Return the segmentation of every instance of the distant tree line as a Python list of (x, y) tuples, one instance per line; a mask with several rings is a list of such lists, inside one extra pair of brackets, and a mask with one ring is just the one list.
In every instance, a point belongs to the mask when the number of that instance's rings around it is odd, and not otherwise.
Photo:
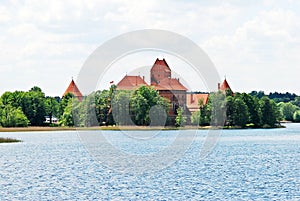
[[(235, 127), (275, 127), (283, 120), (296, 122), (300, 122), (300, 98), (294, 94), (287, 93), (283, 94), (277, 92), (266, 95), (263, 92), (239, 93), (232, 94), (229, 90), (225, 93), (221, 92), (210, 93), (208, 104), (204, 104), (203, 100), (199, 102), (199, 111), (193, 113), (188, 115), (185, 108), (178, 108), (176, 117), (173, 122), (169, 116), (170, 104), (167, 99), (163, 98), (159, 94), (154, 88), (143, 86), (133, 91), (122, 91), (116, 90), (116, 86), (112, 85), (109, 90), (96, 91), (87, 96), (80, 102), (73, 94), (69, 93), (62, 98), (46, 96), (39, 87), (34, 87), (27, 91), (5, 92), (0, 98), (0, 126), (5, 127), (47, 126), (56, 126), (51, 123), (51, 117), (58, 117), (60, 126), (84, 126), (119, 125), (143, 125), (160, 126), (172, 124), (176, 126), (183, 126), (190, 123), (194, 125), (199, 125), (203, 126), (207, 125)], [(45, 123), (45, 116), (50, 116), (50, 123)]]
[[(200, 126), (210, 125), (213, 123), (212, 119), (215, 115), (212, 108), (218, 103), (221, 110), (218, 115), (224, 115), (224, 118), (218, 118), (224, 121), (219, 124), (230, 127), (254, 127), (258, 128), (263, 127), (276, 127), (281, 120), (300, 122), (300, 97), (294, 95), (289, 93), (283, 94), (276, 93), (271, 93), (267, 96), (262, 92), (252, 92), (248, 94), (244, 93), (238, 93), (232, 94), (229, 90), (225, 93), (221, 92), (213, 93), (209, 96), (208, 104), (204, 105), (202, 100), (199, 103), (200, 111), (193, 113), (191, 119), (191, 123), (195, 125), (202, 125)], [(281, 102), (276, 102), (281, 99)], [(286, 100), (290, 100), (287, 103)]]
[(272, 93), (272, 92), (267, 95), (264, 91), (253, 91), (249, 94), (252, 96), (255, 96), (259, 98), (263, 98), (262, 97), (266, 96), (271, 99), (275, 101), (276, 103), (283, 102), (289, 102), (294, 101), (297, 97), (298, 96), (294, 93), (290, 93), (288, 92), (284, 93), (280, 93), (276, 92)]
[(44, 126), (45, 116), (55, 116), (59, 117), (63, 112), (64, 108), (60, 108), (60, 97), (46, 97), (40, 88), (35, 86), (26, 92), (22, 91), (9, 92), (5, 92), (0, 98), (0, 125), (4, 127), (25, 127), (29, 125), (34, 126)]

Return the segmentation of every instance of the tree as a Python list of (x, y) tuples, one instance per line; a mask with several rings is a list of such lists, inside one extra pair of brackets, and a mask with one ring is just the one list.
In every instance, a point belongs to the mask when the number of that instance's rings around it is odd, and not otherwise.
[(59, 104), (55, 98), (53, 97), (46, 97), (45, 102), (45, 111), (48, 116), (49, 116), (50, 120), (50, 124), (52, 124), (52, 117), (54, 116), (58, 117), (59, 115)]
[(295, 97), (295, 99), (293, 102), (292, 100), (292, 104), (297, 105), (295, 106), (300, 107), (300, 96)]
[(261, 125), (261, 120), (262, 116), (259, 103), (259, 100), (256, 96), (252, 96), (248, 94), (244, 93), (243, 93), (240, 95), (243, 101), (244, 101), (248, 108), (249, 115), (249, 119), (247, 123), (249, 124), (253, 124), (255, 128), (256, 127), (260, 127)]
[(69, 100), (75, 97), (72, 93), (67, 93), (61, 100), (59, 106), (59, 118), (62, 116), (65, 110), (65, 109), (67, 106), (69, 102)]
[(268, 97), (264, 97), (260, 99), (260, 106), (262, 114), (262, 124), (266, 127), (273, 127), (278, 123), (280, 115), (280, 112), (275, 102), (271, 100)]
[(209, 102), (211, 109), (211, 124), (214, 126), (224, 126), (226, 117), (226, 98), (225, 94), (219, 91), (220, 92), (215, 93), (211, 93), (210, 97)]
[(204, 126), (208, 126), (210, 123), (211, 119), (210, 104), (204, 104), (204, 103), (203, 99), (200, 99), (198, 103), (199, 107), (199, 111), (193, 112), (191, 118), (191, 120), (192, 124), (197, 125)]
[(0, 113), (0, 122), (1, 126), (6, 127), (27, 127), (29, 122), (27, 118), (24, 114), (20, 108), (14, 108), (12, 105), (8, 104), (9, 105), (1, 106)]
[(234, 112), (233, 115), (233, 121), (235, 126), (245, 127), (247, 123), (249, 120), (249, 115), (248, 108), (244, 101), (240, 98), (239, 97), (235, 97), (233, 107)]
[(295, 122), (300, 122), (300, 110), (298, 110), (294, 112), (293, 119)]
[(95, 106), (97, 121), (98, 121), (100, 125), (107, 125), (112, 123), (110, 122), (109, 122), (108, 118), (111, 106), (109, 98), (109, 92), (108, 90), (105, 90), (101, 91), (96, 91), (95, 94)]
[(184, 126), (186, 122), (186, 118), (187, 117), (183, 116), (183, 113), (184, 111), (182, 107), (179, 107), (177, 110), (177, 115), (175, 119), (175, 126), (178, 127)]
[(113, 99), (111, 101), (111, 105), (112, 115), (114, 120), (117, 125), (134, 125), (134, 124), (131, 119), (130, 110), (130, 103), (131, 91), (117, 91), (114, 95)]
[(155, 106), (157, 105), (162, 107), (165, 111), (167, 113), (169, 109), (169, 105), (168, 100), (160, 96), (158, 92), (152, 87), (145, 86), (141, 86), (141, 87), (134, 91), (131, 97), (130, 98), (130, 115), (132, 115), (132, 119), (136, 125), (150, 125), (151, 121), (150, 116), (150, 109)]
[(35, 86), (36, 87), (31, 88), (28, 92), (25, 93), (23, 101), (23, 105), (22, 109), (24, 113), (30, 121), (31, 125), (35, 126), (39, 126), (43, 125), (45, 118), (46, 113), (45, 100), (45, 95), (40, 88)]
[(296, 110), (300, 109), (299, 108), (291, 103), (292, 102), (287, 102), (289, 103), (285, 103), (281, 104), (281, 109), (283, 116), (284, 119), (288, 121), (293, 121), (293, 116)]
[(60, 119), (59, 124), (63, 126), (72, 126), (76, 125), (74, 123), (73, 111), (71, 110), (73, 110), (72, 105), (73, 107), (73, 100), (71, 99), (69, 99), (67, 104), (62, 115)]
[(227, 96), (226, 99), (226, 125), (231, 126), (235, 125), (234, 124), (234, 115), (235, 111), (234, 104), (234, 98), (231, 96)]
[(194, 125), (198, 125), (196, 126), (200, 125), (200, 111), (196, 111), (192, 113), (191, 118), (191, 123)]
[(254, 96), (260, 99), (265, 96), (265, 95), (264, 91), (258, 91), (260, 92), (254, 91), (253, 91), (249, 94), (252, 96)]
[(79, 111), (75, 113), (82, 115), (81, 116), (81, 124), (82, 124), (87, 127), (94, 126), (98, 126), (99, 124), (96, 115), (96, 106), (95, 93), (93, 93), (89, 95), (80, 103), (79, 110)]

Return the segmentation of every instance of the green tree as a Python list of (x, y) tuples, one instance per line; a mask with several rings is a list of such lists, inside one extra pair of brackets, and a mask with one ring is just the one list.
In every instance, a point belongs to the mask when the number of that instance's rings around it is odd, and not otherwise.
[(116, 92), (115, 92), (114, 96), (111, 102), (111, 106), (112, 114), (114, 120), (117, 125), (134, 125), (134, 124), (131, 119), (130, 110), (130, 99), (132, 92), (130, 91), (118, 91)]
[(200, 99), (198, 103), (199, 107), (199, 111), (193, 112), (191, 118), (191, 123), (194, 125), (206, 126), (210, 124), (210, 115), (211, 117), (210, 109), (210, 105), (208, 104), (204, 104), (204, 100), (202, 99)]
[[(73, 126), (75, 125), (74, 121), (73, 112), (73, 99), (68, 99), (68, 101), (63, 113), (60, 119), (59, 124), (63, 126)], [(79, 122), (79, 118), (77, 118), (77, 122)]]
[(200, 125), (200, 111), (196, 111), (192, 113), (191, 118), (191, 123), (194, 125), (198, 125), (196, 126)]
[(22, 108), (24, 113), (30, 121), (31, 125), (36, 126), (42, 126), (45, 119), (46, 113), (45, 99), (45, 95), (40, 88), (35, 86), (36, 87), (31, 88), (28, 92), (25, 93), (23, 101), (23, 106)]
[(295, 106), (300, 107), (300, 96), (295, 97), (295, 99), (293, 102), (292, 100), (292, 104), (297, 105)]
[(233, 110), (234, 110), (233, 117), (233, 121), (235, 126), (245, 127), (249, 119), (250, 114), (249, 116), (248, 108), (244, 101), (240, 98), (239, 97), (235, 97), (234, 99)]
[(256, 96), (252, 96), (248, 94), (242, 92), (241, 97), (247, 106), (248, 107), (249, 115), (249, 121), (247, 123), (255, 125), (253, 126), (255, 127), (260, 127), (261, 125), (262, 114), (260, 108), (259, 100)]
[(152, 87), (145, 86), (141, 86), (141, 87), (134, 91), (133, 94), (130, 99), (130, 113), (135, 124), (138, 125), (150, 125), (151, 122), (150, 117), (150, 109), (155, 106), (158, 105), (162, 107), (166, 112), (167, 113), (169, 109), (169, 105), (168, 100), (167, 100), (159, 95), (158, 91), (157, 91)]
[(186, 117), (182, 114), (184, 113), (184, 109), (181, 107), (180, 106), (177, 110), (177, 115), (175, 119), (175, 126), (177, 127), (181, 127), (185, 125), (186, 123)]
[(234, 126), (234, 121), (235, 123), (234, 119), (235, 111), (234, 102), (234, 98), (231, 96), (227, 96), (226, 99), (226, 125), (230, 126)]
[(62, 116), (65, 110), (65, 109), (67, 106), (69, 102), (69, 100), (75, 97), (72, 93), (67, 93), (61, 100), (59, 106), (59, 118)]
[(9, 104), (4, 106), (2, 105), (0, 109), (0, 122), (1, 126), (6, 127), (27, 127), (29, 122), (27, 118), (24, 114), (20, 108), (15, 108), (11, 105)]
[(300, 109), (299, 108), (291, 103), (292, 102), (287, 102), (289, 103), (285, 103), (281, 104), (281, 109), (283, 116), (284, 119), (288, 121), (293, 121), (293, 116), (296, 110)]
[(262, 114), (262, 124), (267, 127), (275, 127), (278, 122), (279, 122), (280, 112), (275, 102), (271, 100), (267, 97), (264, 97), (260, 99), (260, 106)]
[(53, 97), (46, 97), (45, 102), (45, 111), (48, 116), (49, 116), (50, 120), (50, 124), (52, 124), (52, 120), (53, 116), (58, 117), (59, 115), (59, 104), (55, 98)]
[(81, 123), (79, 123), (83, 125), (86, 127), (94, 126), (98, 126), (99, 124), (96, 115), (96, 106), (95, 93), (92, 93), (86, 97), (80, 104), (79, 107), (79, 111), (75, 113), (77, 113), (81, 115)]
[(293, 119), (295, 122), (300, 122), (300, 110), (298, 110), (294, 112)]
[(210, 99), (209, 101), (211, 109), (211, 124), (214, 126), (224, 126), (226, 117), (226, 95), (223, 93), (219, 91), (219, 92), (210, 94)]
[(108, 90), (105, 90), (101, 91), (96, 91), (95, 94), (95, 106), (97, 121), (98, 121), (100, 125), (108, 125), (112, 122), (109, 122), (109, 118), (108, 118), (111, 106), (109, 98), (109, 92)]

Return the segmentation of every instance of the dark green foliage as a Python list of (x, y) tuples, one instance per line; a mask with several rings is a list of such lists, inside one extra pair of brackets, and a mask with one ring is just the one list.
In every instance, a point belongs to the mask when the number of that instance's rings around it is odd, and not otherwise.
[(248, 94), (244, 93), (243, 92), (240, 96), (247, 106), (249, 114), (249, 118), (247, 123), (249, 124), (253, 124), (255, 128), (256, 127), (260, 127), (262, 122), (261, 121), (262, 116), (260, 107), (259, 103), (259, 99), (255, 96), (252, 96)]
[(280, 117), (280, 113), (279, 109), (274, 101), (269, 99), (268, 97), (264, 97), (260, 99), (260, 104), (262, 115), (262, 123), (264, 127), (272, 127), (276, 126), (276, 125), (279, 121), (278, 117)]
[(299, 124), (300, 120), (300, 110), (298, 110), (294, 112), (293, 117), (294, 122), (298, 122)]
[(254, 91), (253, 91), (249, 94), (252, 96), (254, 96), (260, 99), (261, 98), (265, 96), (265, 95), (264, 91), (258, 91), (260, 92)]
[(234, 112), (233, 115), (233, 119), (235, 126), (244, 127), (245, 127), (249, 120), (249, 113), (248, 108), (244, 101), (241, 98), (237, 97), (234, 100), (233, 108)]
[(296, 97), (296, 94), (292, 94), (287, 92), (288, 93), (280, 93), (276, 92), (274, 93), (270, 93), (268, 96), (269, 98), (273, 100), (277, 103), (282, 102), (287, 102), (285, 103), (292, 101), (294, 101)]
[(96, 116), (97, 120), (99, 123), (99, 125), (111, 125), (114, 123), (111, 118), (112, 115), (110, 114), (111, 102), (110, 94), (108, 90), (105, 90), (101, 91), (96, 91), (95, 94), (95, 104)]
[(276, 92), (272, 93), (269, 93), (269, 95), (267, 95), (262, 91), (256, 92), (258, 91), (253, 91), (249, 94), (252, 96), (255, 96), (260, 99), (265, 96), (267, 96), (272, 100), (277, 103), (282, 102), (287, 102), (294, 101), (297, 96), (297, 95), (293, 93), (293, 94), (287, 92), (285, 93), (280, 93)]
[(300, 98), (298, 95), (293, 102), (292, 100), (292, 104), (297, 105), (295, 106), (300, 107)]
[(27, 92), (16, 91), (14, 92), (5, 92), (1, 97), (3, 104), (12, 106), (14, 108), (18, 108), (22, 110), (22, 111), (29, 120), (30, 121), (30, 125), (35, 126), (42, 126), (45, 119), (46, 111), (45, 100), (45, 96), (44, 94), (39, 87), (34, 87)]
[(25, 103), (22, 109), (23, 109), (24, 114), (26, 115), (29, 120), (31, 125), (34, 126), (42, 126), (44, 121), (45, 121), (46, 112), (45, 99), (45, 95), (41, 90), (39, 87), (34, 87), (27, 92), (26, 91), (25, 97), (22, 99), (26, 102)]
[(137, 125), (150, 125), (151, 121), (150, 116), (150, 109), (155, 106), (160, 106), (167, 114), (169, 109), (169, 104), (167, 100), (159, 95), (158, 90), (157, 92), (154, 88), (145, 86), (141, 86), (141, 87), (134, 91), (131, 97), (130, 98), (130, 114), (134, 123)]
[(58, 117), (59, 115), (59, 102), (53, 97), (46, 97), (45, 102), (45, 109), (47, 116), (51, 117), (50, 118), (50, 124), (52, 124), (52, 117), (55, 116), (53, 117)]

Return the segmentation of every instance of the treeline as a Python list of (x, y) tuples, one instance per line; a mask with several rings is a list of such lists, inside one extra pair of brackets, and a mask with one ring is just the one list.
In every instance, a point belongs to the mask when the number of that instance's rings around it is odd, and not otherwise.
[(64, 126), (83, 126), (87, 127), (91, 126), (114, 125), (166, 125), (161, 123), (168, 120), (166, 115), (169, 110), (169, 105), (168, 100), (160, 96), (158, 92), (154, 88), (143, 86), (134, 91), (117, 91), (114, 84), (109, 90), (97, 91), (84, 98), (82, 102), (80, 102), (76, 99), (69, 99), (68, 103), (62, 116), (61, 117), (60, 124)]
[(280, 93), (276, 92), (272, 93), (272, 92), (267, 95), (264, 91), (253, 91), (249, 94), (252, 96), (255, 96), (259, 98), (261, 98), (265, 96), (266, 96), (271, 99), (275, 101), (277, 103), (282, 102), (286, 102), (284, 103), (294, 101), (297, 97), (298, 96), (294, 93), (290, 93), (288, 92), (284, 93)]
[(227, 91), (226, 94), (222, 92), (212, 93), (209, 98), (208, 104), (204, 105), (201, 101), (199, 103), (200, 111), (192, 114), (191, 120), (191, 124), (204, 126), (214, 123), (213, 118), (215, 114), (214, 107), (218, 107), (220, 111), (219, 115), (224, 115), (224, 118), (218, 118), (224, 121), (218, 124), (223, 125), (230, 127), (253, 127), (257, 128), (264, 127), (277, 127), (280, 121), (285, 120), (289, 121), (300, 122), (300, 97), (295, 97), (291, 99), (293, 101), (286, 102), (282, 102), (276, 103), (276, 99), (271, 99), (268, 95), (261, 95), (264, 93), (255, 93), (253, 92), (249, 94), (243, 93), (237, 93), (233, 94), (229, 91)]
[(28, 125), (35, 126), (45, 126), (45, 116), (54, 116), (59, 117), (63, 114), (64, 110), (64, 102), (58, 97), (46, 97), (40, 88), (35, 86), (28, 91), (24, 92), (25, 91), (5, 92), (0, 98), (0, 126), (7, 127), (27, 127)]
[[(97, 91), (87, 96), (80, 102), (73, 94), (69, 93), (62, 98), (58, 97), (52, 97), (46, 96), (39, 87), (34, 87), (27, 91), (5, 92), (0, 98), (0, 126), (5, 127), (49, 126), (58, 126), (55, 124), (51, 124), (51, 117), (55, 117), (59, 119), (58, 125), (63, 126), (82, 126), (121, 125), (160, 125), (163, 120), (158, 118), (163, 118), (167, 121), (167, 114), (169, 110), (169, 104), (167, 100), (159, 95), (155, 89), (150, 87), (141, 87), (134, 91), (116, 91), (116, 87), (114, 84), (109, 90)], [(45, 116), (50, 117), (50, 123), (45, 123)], [(157, 117), (151, 119), (151, 115)]]
[[(134, 91), (117, 91), (114, 84), (109, 90), (96, 91), (85, 97), (81, 102), (71, 94), (68, 94), (62, 98), (46, 96), (39, 87), (34, 87), (27, 91), (5, 92), (0, 98), (0, 126), (5, 127), (47, 126), (58, 126), (51, 123), (51, 117), (58, 117), (60, 126), (86, 126), (119, 125), (131, 125), (160, 126), (169, 125), (182, 126), (188, 124), (199, 125), (203, 126), (208, 125), (235, 127), (276, 127), (281, 120), (300, 122), (300, 97), (287, 93), (285, 95), (276, 93), (266, 95), (262, 92), (242, 93), (231, 94), (228, 90), (226, 93), (218, 92), (210, 94), (208, 104), (204, 104), (203, 101), (198, 102), (200, 111), (190, 114), (185, 107), (176, 108), (176, 116), (168, 116), (170, 109), (173, 109), (168, 100), (160, 96), (154, 88), (143, 86)], [(285, 100), (290, 97), (289, 101), (282, 101), (277, 103), (279, 96)], [(45, 116), (50, 116), (50, 123), (45, 123)], [(270, 98), (271, 95), (277, 98)]]

